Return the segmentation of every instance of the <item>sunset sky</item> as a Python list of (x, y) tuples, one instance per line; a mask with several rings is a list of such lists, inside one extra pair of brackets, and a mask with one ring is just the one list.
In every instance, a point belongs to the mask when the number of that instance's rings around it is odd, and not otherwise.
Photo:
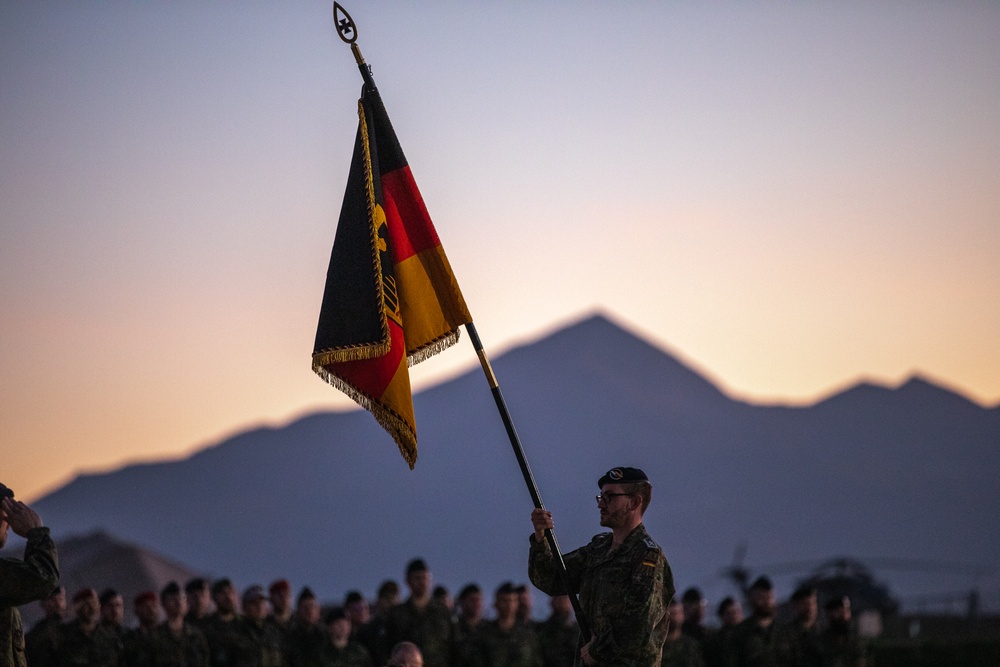
[[(894, 386), (917, 372), (989, 407), (1000, 402), (1000, 13), (999, 2), (568, 2), (454, 3), (381, 1), (344, 3), (359, 26), (360, 42), (488, 351), (493, 355), (598, 309), (678, 355), (735, 395), (748, 400), (805, 404), (864, 378)], [(3, 2), (0, 13), (0, 479), (25, 499), (35, 498), (83, 472), (190, 452), (248, 425), (284, 422), (310, 410), (354, 405), (311, 373), (310, 357), (323, 284), (356, 132), (360, 74), (332, 22), (332, 2)], [(475, 364), (465, 339), (458, 347), (413, 369), (418, 389)]]

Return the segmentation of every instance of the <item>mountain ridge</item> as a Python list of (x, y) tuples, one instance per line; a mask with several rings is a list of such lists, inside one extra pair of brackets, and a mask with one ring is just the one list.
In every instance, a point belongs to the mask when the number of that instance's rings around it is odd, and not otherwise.
[[(533, 341), (506, 349), (493, 363), (546, 506), (555, 513), (561, 546), (568, 550), (598, 532), (593, 496), (600, 473), (616, 465), (640, 465), (654, 481), (654, 501), (646, 522), (671, 559), (679, 584), (725, 589), (716, 574), (738, 541), (747, 540), (754, 558), (778, 562), (840, 553), (924, 553), (927, 557), (992, 562), (1000, 551), (1000, 525), (991, 510), (1000, 487), (993, 472), (1000, 469), (1000, 415), (917, 375), (895, 388), (863, 383), (806, 407), (757, 405), (733, 398), (689, 365), (597, 313)], [(38, 501), (37, 507), (58, 534), (101, 529), (152, 548), (213, 575), (226, 575), (245, 584), (279, 576), (324, 589), (375, 587), (384, 577), (400, 578), (403, 565), (412, 556), (425, 556), (440, 579), (454, 588), (473, 580), (487, 587), (507, 578), (523, 579), (531, 503), (480, 369), (476, 368), (414, 395), (421, 447), (416, 470), (410, 473), (387, 436), (364, 411), (313, 411), (282, 425), (258, 426), (221, 439), (181, 459), (130, 465), (112, 472), (83, 475)], [(927, 541), (928, 527), (939, 533)]]

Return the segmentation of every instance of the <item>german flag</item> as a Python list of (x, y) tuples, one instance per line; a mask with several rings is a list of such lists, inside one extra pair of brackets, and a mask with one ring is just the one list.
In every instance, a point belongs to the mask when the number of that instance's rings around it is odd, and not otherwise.
[(313, 353), (313, 371), (367, 409), (392, 436), (412, 470), (417, 456), (417, 440), (408, 368), (458, 341), (459, 328), (472, 320), (378, 92), (365, 85), (358, 107), (360, 120), (347, 185), (330, 260)]

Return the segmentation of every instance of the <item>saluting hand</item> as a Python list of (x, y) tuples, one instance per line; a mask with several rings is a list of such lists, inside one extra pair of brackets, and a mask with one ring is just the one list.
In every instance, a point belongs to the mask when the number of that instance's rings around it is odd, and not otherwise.
[(553, 529), (552, 515), (550, 511), (542, 509), (536, 508), (532, 511), (531, 518), (534, 529), (534, 537), (536, 542), (543, 543), (545, 538), (544, 531), (547, 529)]
[(42, 522), (38, 514), (33, 510), (22, 502), (14, 500), (8, 497), (4, 497), (0, 506), (4, 518), (7, 522), (14, 533), (22, 537), (26, 537), (28, 531), (33, 528), (43, 526)]

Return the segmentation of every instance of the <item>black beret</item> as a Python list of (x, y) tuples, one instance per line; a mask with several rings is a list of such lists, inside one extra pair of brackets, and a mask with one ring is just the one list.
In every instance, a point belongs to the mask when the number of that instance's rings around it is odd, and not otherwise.
[(304, 586), (300, 592), (297, 598), (297, 602), (300, 603), (304, 600), (309, 599), (315, 600), (316, 598), (314, 593), (308, 586)]
[(696, 587), (691, 587), (684, 592), (682, 598), (682, 602), (687, 603), (700, 603), (703, 599), (702, 591)]
[(102, 606), (108, 604), (116, 597), (120, 596), (120, 594), (116, 589), (112, 588), (107, 588), (102, 591), (99, 597), (99, 601)]
[(803, 584), (796, 588), (791, 597), (792, 602), (799, 601), (816, 595), (817, 591), (815, 587), (807, 584)]
[(517, 590), (515, 586), (512, 582), (508, 581), (501, 584), (496, 590), (495, 595), (512, 594), (517, 594)]
[(179, 585), (176, 581), (171, 581), (161, 590), (160, 594), (161, 600), (170, 595), (176, 595), (181, 593), (181, 589)]
[(644, 472), (638, 468), (626, 467), (615, 467), (604, 474), (598, 481), (599, 488), (609, 483), (620, 483), (649, 482), (648, 478)]
[(185, 591), (189, 593), (202, 590), (208, 589), (208, 583), (206, 579), (200, 577), (196, 577), (188, 581), (185, 586)]
[(470, 595), (477, 593), (481, 593), (481, 589), (478, 585), (474, 583), (470, 583), (462, 588), (459, 594), (459, 600), (463, 599)]
[(773, 590), (773, 585), (770, 579), (766, 576), (760, 576), (750, 585), (750, 590), (762, 590), (769, 591)]
[(345, 606), (364, 601), (364, 596), (357, 590), (348, 592), (345, 598)]
[(730, 607), (736, 604), (736, 600), (732, 596), (727, 596), (720, 602), (717, 608), (717, 615), (721, 618)]
[(424, 561), (419, 558), (411, 560), (407, 566), (406, 571), (407, 576), (415, 572), (420, 572), (427, 571), (429, 569)]
[(345, 610), (341, 607), (335, 607), (330, 609), (325, 618), (325, 621), (327, 625), (334, 623), (336, 621), (347, 618)]
[(841, 596), (837, 597), (833, 597), (825, 604), (824, 608), (827, 612), (845, 608), (850, 604), (849, 598), (845, 596)]
[(211, 589), (211, 593), (213, 596), (218, 594), (224, 590), (233, 586), (231, 581), (227, 578), (223, 578), (215, 581), (212, 585)]
[(376, 595), (380, 598), (397, 595), (399, 592), (399, 586), (394, 580), (385, 580), (380, 586)]

